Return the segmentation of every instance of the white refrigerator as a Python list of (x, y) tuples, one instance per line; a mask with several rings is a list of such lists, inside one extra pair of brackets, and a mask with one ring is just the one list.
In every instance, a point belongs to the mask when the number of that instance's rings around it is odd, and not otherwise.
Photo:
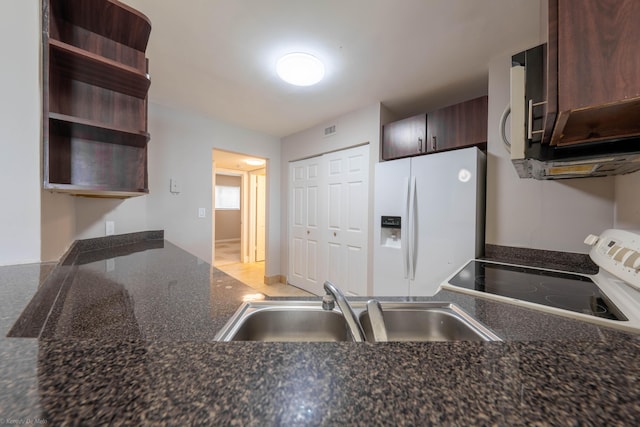
[(377, 296), (430, 296), (436, 294), (440, 284), (469, 260), (483, 254), (484, 244), (485, 180), (486, 154), (474, 147), (376, 163), (375, 176), (374, 242), (373, 294)]

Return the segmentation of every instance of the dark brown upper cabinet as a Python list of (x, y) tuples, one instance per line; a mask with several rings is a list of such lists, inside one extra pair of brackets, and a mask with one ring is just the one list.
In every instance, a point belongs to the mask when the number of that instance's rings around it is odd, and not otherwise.
[(426, 134), (427, 118), (425, 114), (422, 114), (390, 123), (383, 126), (382, 153), (382, 159), (387, 160), (423, 154), (427, 153), (426, 144)]
[(561, 146), (621, 139), (640, 136), (640, 20), (640, 0), (549, 0), (549, 32), (547, 66), (547, 101), (544, 142), (556, 146)]
[(427, 114), (427, 152), (433, 152), (465, 147), (487, 145), (488, 97), (484, 96), (437, 110)]
[(150, 138), (147, 128), (147, 96), (150, 84), (145, 53), (152, 25), (148, 18), (134, 9), (116, 0), (43, 0), (43, 144), (43, 187), (53, 191), (96, 197), (131, 197), (148, 193), (147, 158), (147, 144)]
[(427, 113), (396, 121), (383, 126), (382, 153), (382, 160), (390, 160), (398, 158), (426, 154), (434, 152), (472, 146), (478, 146), (486, 150), (488, 111), (488, 97), (484, 96), (440, 109)]

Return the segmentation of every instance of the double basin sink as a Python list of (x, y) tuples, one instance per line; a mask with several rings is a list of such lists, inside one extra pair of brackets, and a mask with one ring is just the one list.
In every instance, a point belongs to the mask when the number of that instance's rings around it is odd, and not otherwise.
[[(338, 307), (328, 309), (319, 301), (257, 301), (244, 303), (215, 338), (220, 341), (289, 341), (308, 342), (331, 341), (354, 341), (354, 335), (350, 330), (347, 321)], [(364, 341), (370, 342), (385, 341), (502, 341), (497, 335), (456, 305), (448, 302), (401, 302), (381, 301), (378, 307), (381, 308), (383, 323), (379, 323), (379, 313), (370, 313), (367, 302), (351, 302), (350, 306), (364, 333)], [(385, 335), (375, 332), (383, 324)]]

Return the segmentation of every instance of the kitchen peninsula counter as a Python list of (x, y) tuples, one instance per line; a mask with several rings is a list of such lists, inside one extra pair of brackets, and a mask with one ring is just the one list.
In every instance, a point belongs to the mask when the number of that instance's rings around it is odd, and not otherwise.
[[(505, 342), (381, 343), (304, 343), (214, 342), (214, 336), (245, 299), (257, 292), (168, 242), (156, 233), (106, 246), (98, 240), (77, 245), (58, 266), (36, 264), (0, 267), (0, 423), (46, 423), (50, 425), (364, 425), (633, 425), (640, 416), (640, 335), (634, 334), (444, 290), (432, 298), (417, 299), (454, 302), (502, 337)], [(12, 335), (28, 335), (33, 338), (4, 337), (11, 330)]]

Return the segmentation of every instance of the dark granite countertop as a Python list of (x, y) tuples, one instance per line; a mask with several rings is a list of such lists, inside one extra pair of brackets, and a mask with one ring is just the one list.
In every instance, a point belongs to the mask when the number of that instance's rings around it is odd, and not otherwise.
[[(0, 424), (98, 425), (464, 425), (635, 425), (640, 417), (640, 336), (510, 305), (444, 290), (430, 299), (455, 302), (503, 338), (504, 342), (400, 343), (297, 343), (213, 342), (216, 333), (253, 290), (166, 241), (153, 239), (100, 248), (88, 243), (79, 247), (39, 285), (53, 266), (36, 264), (0, 268)], [(47, 317), (33, 315), (46, 308), (45, 298), (31, 298), (36, 294), (58, 299)], [(39, 338), (5, 338), (14, 323), (13, 334), (31, 335)], [(30, 301), (31, 316), (19, 317)], [(53, 291), (47, 291), (54, 279), (60, 285)]]

